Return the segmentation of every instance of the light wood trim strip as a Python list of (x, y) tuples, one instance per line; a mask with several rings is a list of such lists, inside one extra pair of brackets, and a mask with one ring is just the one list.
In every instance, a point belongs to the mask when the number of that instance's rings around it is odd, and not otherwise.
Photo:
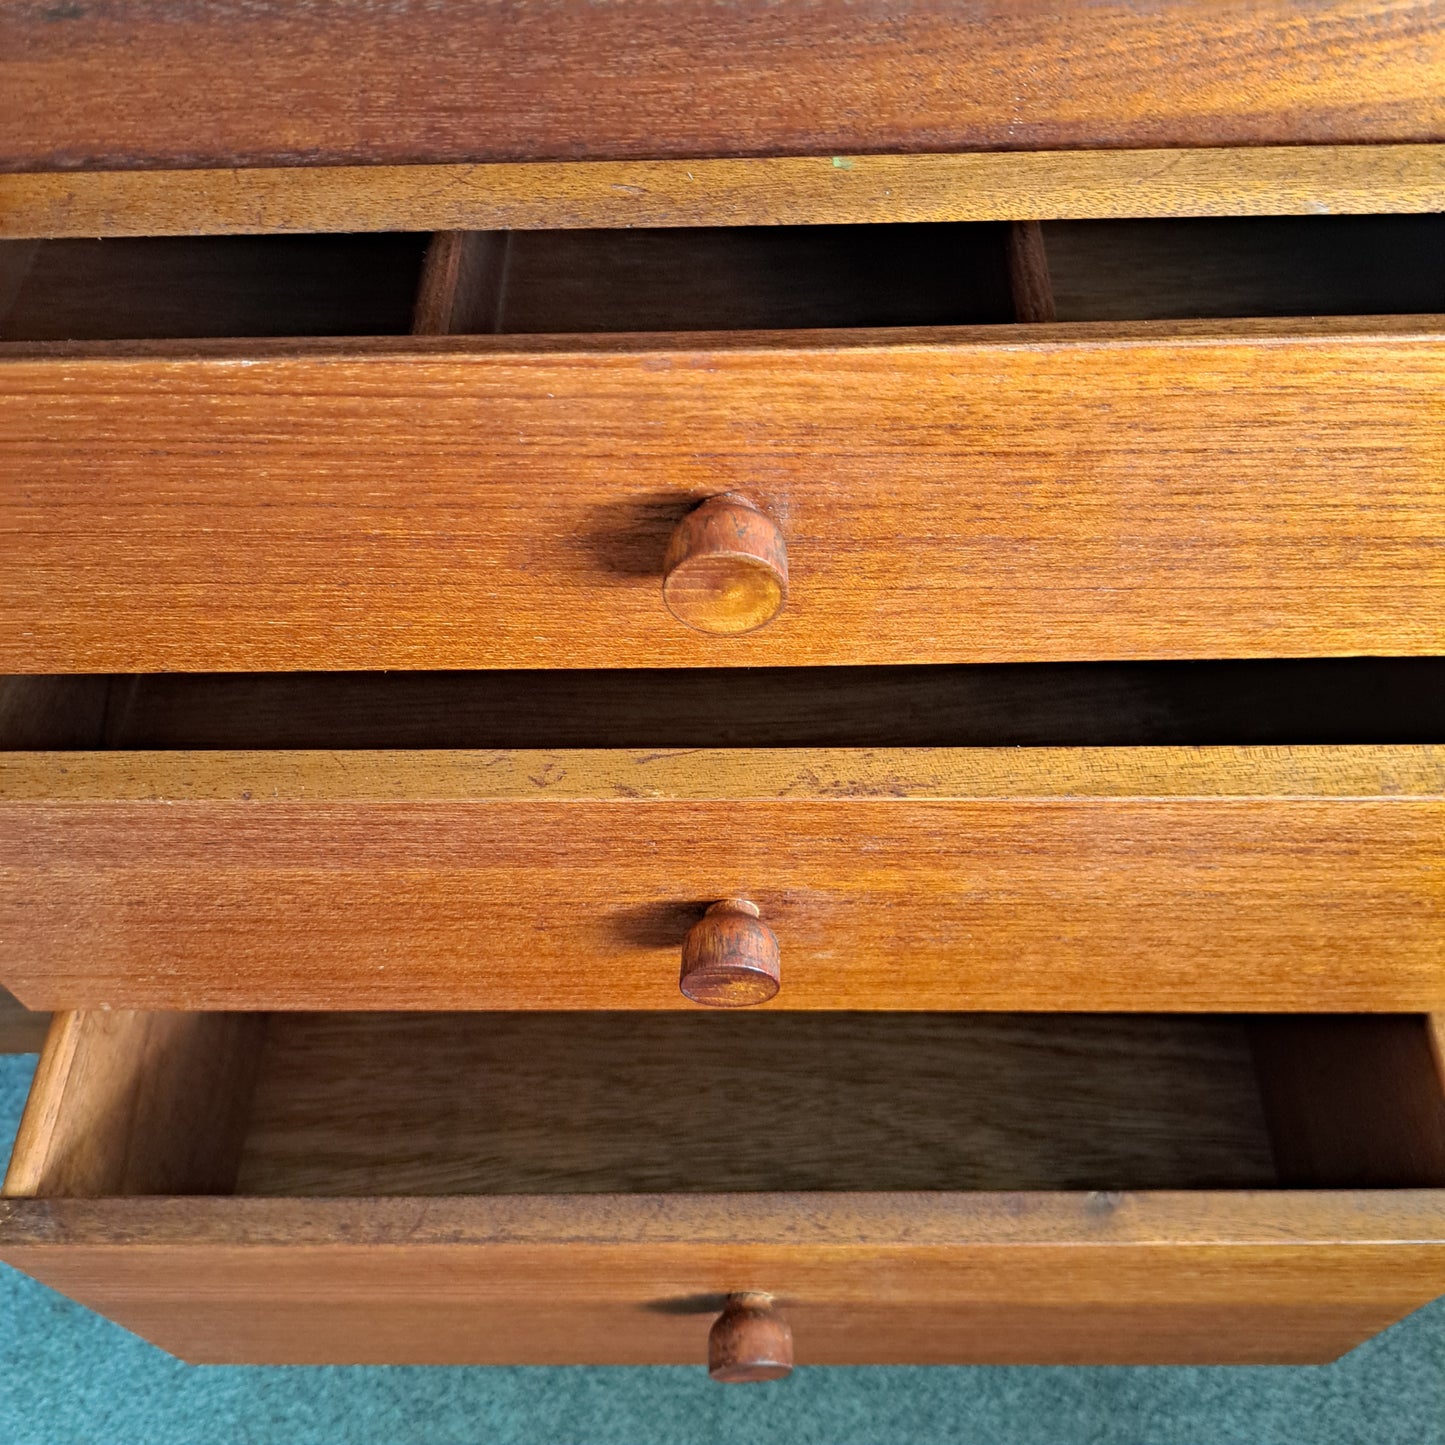
[(115, 365), (211, 363), (250, 367), (259, 362), (383, 362), (503, 360), (550, 362), (553, 358), (596, 357), (659, 358), (711, 354), (796, 359), (876, 354), (943, 355), (970, 349), (1033, 353), (1213, 346), (1225, 344), (1295, 348), (1382, 342), (1428, 347), (1445, 343), (1445, 313), (1072, 322), (899, 327), (548, 334), (420, 334), (354, 337), (140, 339), (119, 341), (16, 341), (0, 343), (0, 367), (57, 363), (53, 386), (76, 391), (77, 379), (59, 367), (81, 361)]
[(173, 803), (250, 802), (258, 807), (293, 802), (611, 801), (623, 805), (652, 801), (751, 801), (970, 800), (1312, 798), (1397, 801), (1445, 799), (1445, 747), (1429, 745), (1285, 747), (770, 749), (403, 751), (131, 751), (0, 754), (0, 804), (137, 802)]
[(1396, 213), (1445, 211), (1445, 144), (1429, 143), (1118, 151), (1061, 151), (690, 160), (574, 161), (442, 165), (301, 167), (209, 170), (75, 171), (0, 175), (0, 239), (411, 230), (510, 230), (620, 227)]
[(1445, 1271), (1445, 1190), (1401, 1189), (1387, 1191), (1292, 1190), (1092, 1193), (809, 1193), (567, 1195), (278, 1199), (262, 1198), (0, 1199), (0, 1246), (157, 1245), (324, 1248), (338, 1252), (390, 1246), (672, 1246), (755, 1245), (869, 1250), (884, 1247), (970, 1246), (983, 1250), (1096, 1247), (1107, 1249), (1256, 1248), (1277, 1246), (1414, 1244), (1440, 1250)]

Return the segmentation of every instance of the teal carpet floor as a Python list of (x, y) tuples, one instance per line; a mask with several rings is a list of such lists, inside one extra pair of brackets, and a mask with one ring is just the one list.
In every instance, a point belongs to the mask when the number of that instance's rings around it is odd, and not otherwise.
[[(0, 1445), (472, 1445), (476, 1442), (537, 1445), (773, 1445), (1189, 1445), (1445, 1445), (1445, 1301), (1430, 1306), (1332, 1366), (1311, 1368), (1085, 1368), (811, 1369), (772, 1385), (715, 1387), (699, 1369), (261, 1368), (187, 1366), (11, 1270), (0, 1273)], [(0, 1150), (7, 1153), (35, 1061), (31, 1057), (0, 1058)]]

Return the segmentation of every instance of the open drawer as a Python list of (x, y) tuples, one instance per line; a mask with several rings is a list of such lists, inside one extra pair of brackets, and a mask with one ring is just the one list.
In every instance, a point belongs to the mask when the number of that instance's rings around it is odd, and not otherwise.
[(1436, 746), (1272, 748), (748, 748), (0, 752), (0, 980), (32, 1008), (685, 1009), (697, 1002), (760, 1003), (783, 1009), (1429, 1010), (1445, 1006), (1444, 763)]
[(1327, 1361), (1445, 1289), (1445, 1120), (1434, 1022), (1423, 1016), (1260, 1017), (1100, 1015), (159, 1014), (89, 1012), (58, 1016), (42, 1057), (0, 1204), (0, 1257), (187, 1359), (212, 1362), (681, 1363), (704, 1360), (710, 1324), (731, 1295), (759, 1295), (790, 1326), (800, 1363)]
[[(0, 671), (37, 672), (945, 663), (1016, 660), (1426, 654), (1445, 650), (1442, 217), (1057, 224), (1026, 231), (995, 224), (443, 235), (420, 285), (417, 328), (456, 335), (377, 335), (405, 331), (422, 251), (417, 238), (264, 237), (42, 244), (17, 262), (0, 376)], [(706, 502), (723, 511), (711, 533), (689, 519)]]

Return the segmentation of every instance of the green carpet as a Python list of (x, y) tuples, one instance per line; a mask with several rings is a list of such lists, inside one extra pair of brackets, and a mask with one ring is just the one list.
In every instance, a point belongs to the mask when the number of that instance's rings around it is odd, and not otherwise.
[[(1332, 1366), (1312, 1368), (945, 1368), (809, 1369), (775, 1385), (715, 1387), (699, 1369), (259, 1368), (187, 1366), (8, 1269), (0, 1279), (0, 1438), (4, 1445), (418, 1445), (532, 1442), (545, 1445), (699, 1445), (723, 1442), (850, 1445), (1232, 1445), (1445, 1445), (1445, 1301), (1437, 1302)], [(7, 1154), (34, 1064), (33, 1058), (0, 1058), (0, 1148)]]

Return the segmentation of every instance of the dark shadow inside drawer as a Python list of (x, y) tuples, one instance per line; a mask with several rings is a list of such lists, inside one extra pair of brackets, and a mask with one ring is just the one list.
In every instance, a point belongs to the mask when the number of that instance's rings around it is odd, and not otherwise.
[(0, 339), (17, 341), (282, 336), (382, 335), (408, 333), (426, 236), (403, 234), (181, 237), (0, 243)]
[(1445, 657), (1171, 662), (852, 667), (197, 674), (0, 677), (0, 749), (515, 748), (1087, 746), (1432, 743), (1445, 738)]
[(1043, 222), (1021, 252), (1017, 231), (1000, 222), (540, 231), (473, 233), (466, 284), (452, 286), (444, 315), (425, 319), (425, 234), (274, 235), (0, 242), (0, 341), (402, 334), (413, 329), (520, 334), (941, 326), (1046, 320), (1075, 321), (1434, 313), (1445, 310), (1445, 216), (1406, 215)]
[(434, 1013), (158, 1014), (113, 1012), (58, 1017), (5, 1189), (10, 1196), (219, 1193), (259, 1196), (325, 1196), (814, 1190), (1095, 1190), (1423, 1186), (1445, 1178), (1445, 1109), (1429, 1016), (1157, 1016), (1006, 1014), (679, 1015)]
[[(1006, 257), (1006, 224), (827, 226), (495, 233), (490, 237), (470, 315), (453, 315), (449, 331), (532, 333), (941, 325), (1013, 321)], [(0, 291), (0, 340), (92, 340), (185, 337), (397, 334), (411, 331), (428, 237), (417, 233), (348, 236), (262, 236), (0, 243), (0, 273), (11, 270), (14, 296), (8, 308)]]

